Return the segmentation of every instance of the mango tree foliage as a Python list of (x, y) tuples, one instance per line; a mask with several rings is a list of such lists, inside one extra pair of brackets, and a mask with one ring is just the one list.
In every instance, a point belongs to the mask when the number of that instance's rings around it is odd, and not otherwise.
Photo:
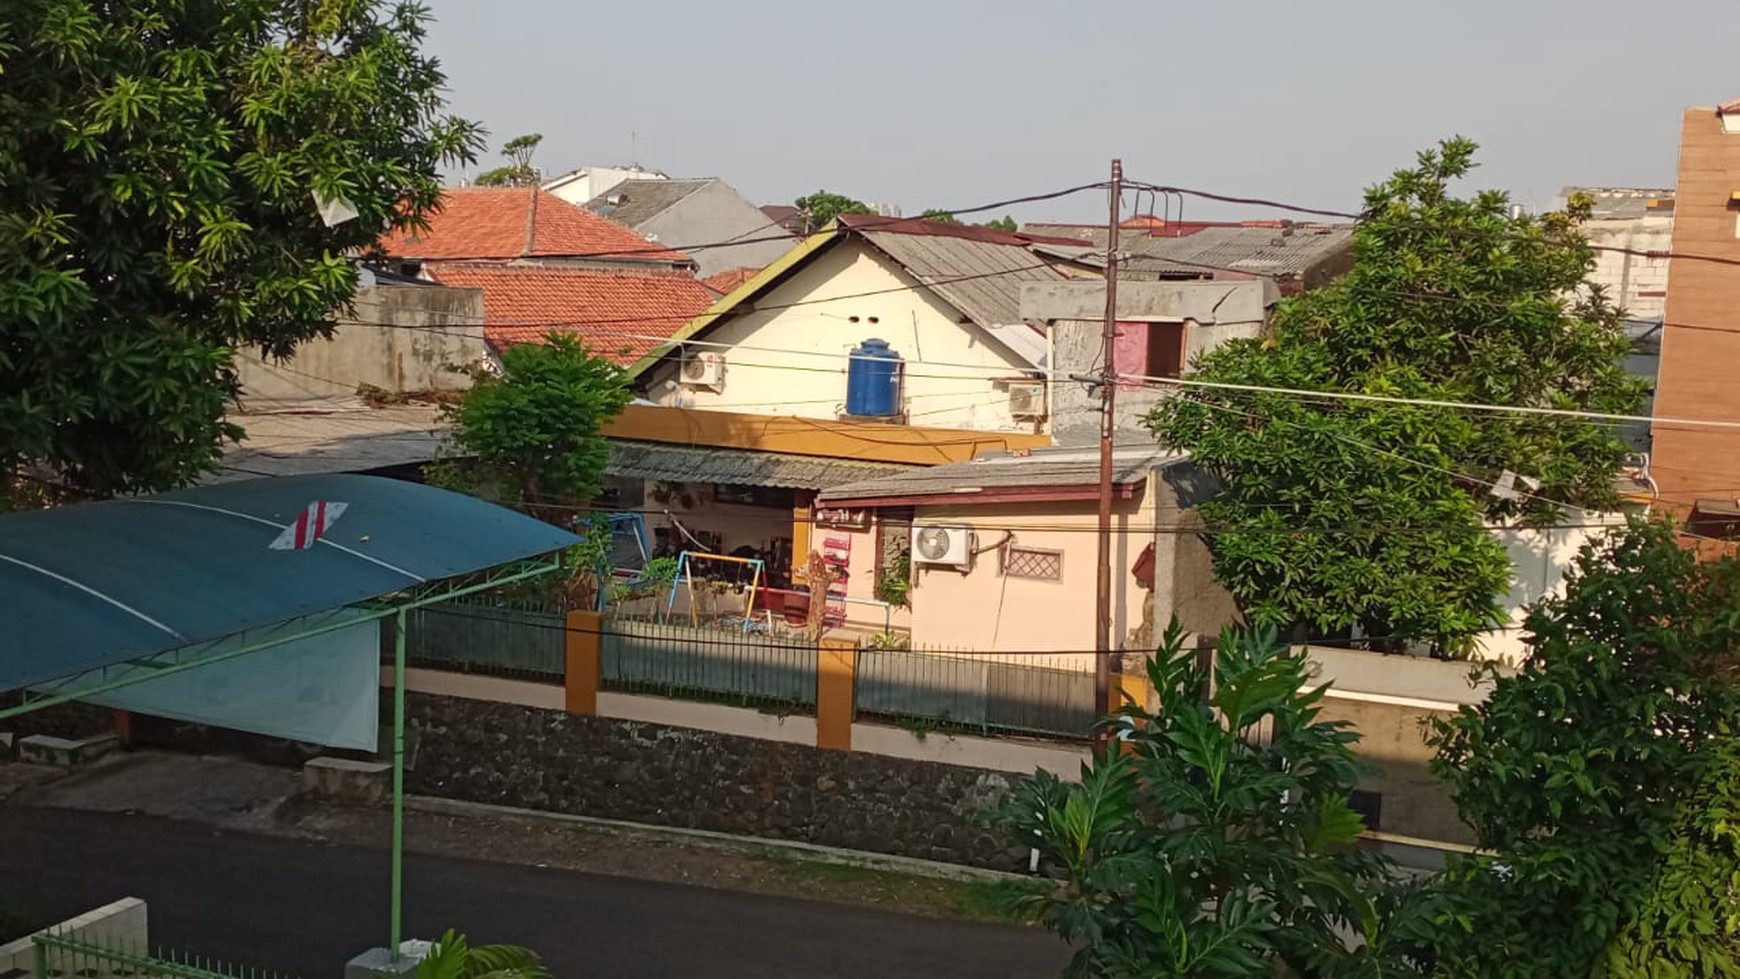
[[(1360, 771), (1352, 750), (1360, 736), (1344, 722), (1324, 720), (1319, 709), (1327, 688), (1310, 691), (1307, 662), (1291, 655), (1272, 629), (1223, 633), (1211, 667), (1201, 662), (1174, 622), (1147, 668), (1160, 704), (1156, 712), (1134, 704), (1118, 712), (1114, 749), (1084, 766), (1079, 783), (1066, 783), (1042, 770), (1015, 791), (995, 817), (1015, 845), (1038, 848), (1055, 886), (1014, 895), (1019, 909), (1078, 948), (1069, 975), (1084, 977), (1241, 977), (1280, 974), (1381, 977), (1417, 974), (1401, 900), (1380, 857), (1350, 848), (1364, 827), (1348, 801)], [(1350, 949), (1337, 930), (1357, 936)]]
[[(331, 333), (335, 313), (352, 301), (357, 275), (351, 256), (387, 229), (416, 225), (439, 198), (438, 166), (471, 157), (479, 140), (476, 126), (443, 113), (441, 71), (421, 50), (428, 14), (418, 5), (367, 0), (0, 0), (0, 475), (42, 466), (70, 485), (101, 494), (162, 488), (191, 481), (215, 462), (225, 441), (241, 434), (223, 415), (237, 388), (232, 356), (243, 347), (287, 357), (301, 341)], [(328, 227), (316, 201), (347, 202), (356, 217)]]
[[(1627, 449), (1607, 425), (1577, 418), (1463, 410), (1199, 387), (1162, 401), (1148, 421), (1162, 442), (1183, 448), (1224, 483), (1224, 494), (1202, 509), (1211, 531), (1217, 574), (1256, 621), (1333, 636), (1357, 629), (1394, 645), (1424, 641), (1445, 652), (1467, 651), (1474, 633), (1499, 621), (1498, 597), (1508, 589), (1511, 563), (1482, 525), (1506, 519), (1548, 523), (1567, 519), (1561, 504), (1598, 508), (1616, 503), (1611, 480)], [(1458, 137), (1420, 154), (1417, 164), (1370, 190), (1353, 241), (1354, 267), (1335, 283), (1278, 304), (1266, 337), (1227, 341), (1195, 361), (1190, 377), (1224, 384), (1615, 413), (1635, 411), (1645, 386), (1622, 367), (1629, 345), (1619, 313), (1596, 291), (1581, 288), (1595, 255), (1577, 230), (1590, 204), (1574, 199), (1563, 214), (1511, 215), (1507, 196), (1494, 190), (1457, 198), (1450, 185), (1473, 168), (1474, 143)], [(1488, 492), (1507, 470), (1540, 483), (1531, 495), (1506, 500)]]
[(431, 472), (432, 481), (488, 499), (524, 506), (531, 512), (565, 525), (578, 508), (585, 508), (600, 491), (610, 449), (601, 428), (621, 411), (631, 398), (626, 375), (614, 362), (592, 355), (575, 336), (552, 333), (543, 344), (516, 344), (502, 352), (500, 375), (474, 370), (474, 386), (443, 412), (453, 426), (452, 442)]
[(1666, 522), (1640, 522), (1585, 547), (1576, 559), (1563, 596), (1542, 599), (1528, 615), (1530, 657), (1515, 675), (1498, 678), (1489, 699), (1435, 725), (1433, 771), (1450, 789), (1460, 814), (1492, 856), (1454, 860), (1441, 883), (1440, 971), (1446, 976), (1491, 979), (1538, 977), (1725, 975), (1727, 970), (1668, 969), (1667, 962), (1733, 961), (1740, 922), (1740, 865), (1735, 858), (1735, 729), (1740, 710), (1735, 668), (1740, 639), (1740, 562), (1730, 559), (1703, 564), (1678, 546)]

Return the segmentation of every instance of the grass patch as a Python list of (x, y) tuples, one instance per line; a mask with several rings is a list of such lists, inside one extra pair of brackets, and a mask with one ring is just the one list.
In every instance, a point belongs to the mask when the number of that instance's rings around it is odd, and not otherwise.
[(769, 855), (763, 859), (771, 875), (795, 893), (815, 898), (861, 903), (929, 916), (1001, 923), (1020, 923), (1011, 906), (1011, 896), (1038, 884), (1023, 881), (959, 880), (918, 875), (905, 872), (807, 860), (781, 855)]

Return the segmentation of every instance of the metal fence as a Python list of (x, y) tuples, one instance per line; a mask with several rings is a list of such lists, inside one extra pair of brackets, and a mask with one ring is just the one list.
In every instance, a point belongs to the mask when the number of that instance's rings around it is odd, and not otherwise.
[(753, 705), (813, 708), (816, 703), (818, 645), (801, 639), (779, 637), (733, 629), (712, 629), (611, 616), (603, 622), (601, 681), (604, 689)]
[(1079, 738), (1088, 737), (1096, 720), (1094, 676), (1090, 672), (1004, 661), (974, 654), (868, 649), (859, 652), (855, 682), (858, 713), (990, 733), (999, 731)]
[(565, 619), (562, 614), (531, 607), (515, 607), (461, 600), (413, 609), (407, 615), (407, 657), (411, 665), (550, 681), (561, 683), (565, 674)]
[(207, 958), (164, 951), (153, 955), (141, 950), (110, 946), (50, 933), (33, 935), (34, 955), (33, 979), (176, 979), (278, 979), (278, 974), (254, 969), (234, 966)]

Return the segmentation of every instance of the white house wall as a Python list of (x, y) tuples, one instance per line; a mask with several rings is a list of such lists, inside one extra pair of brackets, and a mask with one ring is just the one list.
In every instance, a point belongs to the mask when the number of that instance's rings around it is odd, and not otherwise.
[(649, 374), (645, 397), (659, 404), (707, 410), (736, 411), (834, 420), (845, 410), (847, 352), (869, 337), (886, 340), (906, 361), (904, 404), (911, 425), (993, 431), (1035, 431), (1035, 423), (1012, 418), (1005, 387), (992, 381), (1029, 368), (974, 326), (958, 323), (959, 312), (937, 298), (896, 265), (855, 240), (832, 245), (753, 304), (763, 310), (734, 316), (702, 335), (696, 350), (723, 351), (726, 365), (723, 384), (718, 391), (679, 385), (676, 365), (667, 362)]

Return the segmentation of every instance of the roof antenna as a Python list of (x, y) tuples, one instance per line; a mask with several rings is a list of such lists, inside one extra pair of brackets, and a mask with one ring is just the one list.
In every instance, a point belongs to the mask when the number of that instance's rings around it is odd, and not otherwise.
[(631, 168), (635, 170), (639, 170), (640, 166), (638, 158), (637, 133), (631, 130), (631, 155), (630, 153)]

